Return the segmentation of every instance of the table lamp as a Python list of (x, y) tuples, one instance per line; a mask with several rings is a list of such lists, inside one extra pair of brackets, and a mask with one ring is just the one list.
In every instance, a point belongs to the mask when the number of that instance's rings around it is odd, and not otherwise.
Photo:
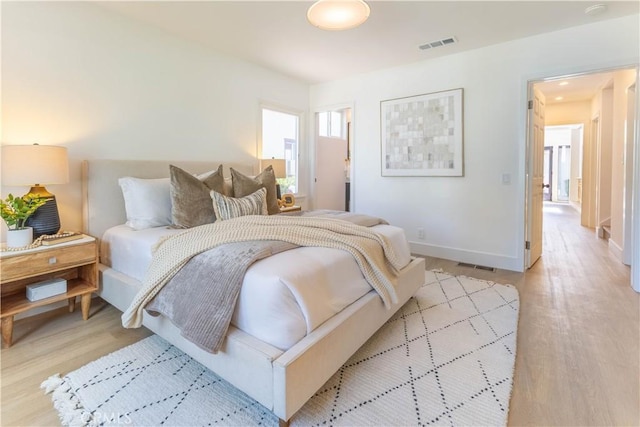
[(18, 186), (31, 185), (30, 193), (34, 193), (48, 200), (27, 220), (26, 225), (33, 228), (33, 234), (34, 238), (47, 234), (56, 234), (60, 229), (60, 220), (55, 196), (46, 190), (44, 185), (55, 184), (66, 184), (69, 180), (69, 173), (67, 151), (66, 147), (32, 144), (34, 145), (2, 145), (2, 166), (1, 177), (3, 186)]
[[(260, 159), (260, 169), (261, 171), (271, 165), (273, 169), (276, 180), (286, 178), (286, 159), (278, 159), (272, 158), (270, 159)], [(281, 190), (280, 185), (281, 184), (277, 183), (276, 188), (277, 195), (277, 199), (280, 200), (281, 196)]]

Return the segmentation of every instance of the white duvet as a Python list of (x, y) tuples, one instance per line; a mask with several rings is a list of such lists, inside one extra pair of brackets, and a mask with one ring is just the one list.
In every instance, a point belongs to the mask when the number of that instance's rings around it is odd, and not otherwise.
[[(287, 349), (328, 319), (371, 290), (354, 259), (348, 252), (336, 249), (312, 247), (301, 247), (271, 256), (255, 263), (247, 270), (232, 320), (233, 325), (253, 336), (283, 350)], [(124, 224), (108, 229), (101, 242), (101, 263), (142, 282), (152, 257), (151, 248), (162, 237), (183, 231), (161, 227), (135, 231)], [(410, 262), (410, 249), (402, 229), (388, 225), (378, 225), (373, 228), (391, 240), (404, 266)]]

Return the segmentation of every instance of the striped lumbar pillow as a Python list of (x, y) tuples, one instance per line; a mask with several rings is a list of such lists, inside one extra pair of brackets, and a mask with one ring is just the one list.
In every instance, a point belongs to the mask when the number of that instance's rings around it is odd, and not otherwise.
[(251, 215), (268, 215), (268, 210), (266, 200), (266, 196), (267, 190), (263, 187), (249, 195), (239, 198), (228, 197), (213, 190), (210, 192), (216, 217), (219, 220), (226, 220), (242, 216)]

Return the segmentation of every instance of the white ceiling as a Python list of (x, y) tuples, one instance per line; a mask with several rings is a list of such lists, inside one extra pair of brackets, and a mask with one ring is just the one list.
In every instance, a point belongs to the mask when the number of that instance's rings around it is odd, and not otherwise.
[[(310, 25), (306, 20), (306, 11), (313, 1), (105, 1), (97, 4), (112, 11), (152, 25), (225, 54), (254, 63), (309, 83), (315, 83), (343, 78), (352, 75), (428, 59), (533, 35), (622, 16), (639, 13), (640, 2), (636, 1), (421, 1), (369, 1), (371, 12), (369, 20), (359, 27), (351, 30), (334, 32), (321, 30)], [(455, 35), (459, 43), (424, 51), (418, 49), (418, 45)], [(608, 5), (606, 12), (596, 16), (589, 16), (584, 13), (586, 7), (601, 3)]]
[[(540, 89), (545, 96), (547, 105), (561, 103), (589, 100), (595, 95), (598, 90), (607, 86), (613, 80), (613, 74), (609, 72), (604, 72), (569, 78), (566, 78), (542, 82), (536, 84), (536, 88)], [(556, 99), (559, 97), (563, 99)]]

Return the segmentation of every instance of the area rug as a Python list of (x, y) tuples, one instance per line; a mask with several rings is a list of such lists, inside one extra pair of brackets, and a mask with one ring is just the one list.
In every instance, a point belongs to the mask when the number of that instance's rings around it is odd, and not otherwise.
[[(517, 290), (511, 286), (428, 270), (423, 286), (310, 400), (291, 420), (291, 426), (345, 425), (354, 426), (377, 425), (395, 426), (430, 425), (506, 425), (514, 370), (519, 302)], [(49, 393), (64, 425), (137, 425), (141, 426), (278, 425), (278, 420), (271, 412), (159, 337), (152, 336), (99, 359), (62, 377), (52, 376), (41, 385)]]

